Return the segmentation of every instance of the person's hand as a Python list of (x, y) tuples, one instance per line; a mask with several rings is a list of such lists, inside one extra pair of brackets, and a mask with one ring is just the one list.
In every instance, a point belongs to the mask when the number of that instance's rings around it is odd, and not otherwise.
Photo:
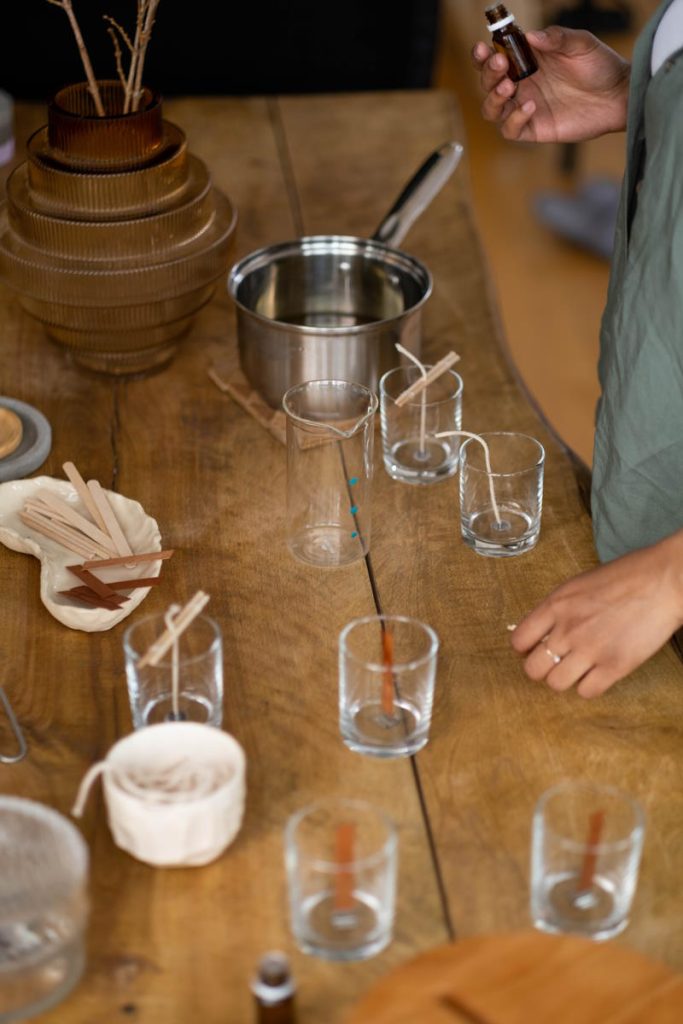
[(542, 142), (574, 142), (625, 129), (630, 65), (615, 52), (587, 31), (552, 26), (544, 31), (526, 33), (539, 65), (538, 72), (516, 84), (508, 76), (508, 60), (503, 54), (495, 53), (486, 43), (478, 42), (472, 50), (473, 64), (480, 72), (481, 85), (486, 95), (482, 107), (484, 119), (498, 124), (502, 135), (511, 140)]
[(683, 535), (682, 531), (653, 546), (642, 549), (567, 581), (552, 593), (519, 624), (511, 635), (512, 646), (518, 653), (526, 655), (523, 668), (531, 679), (546, 682), (555, 691), (565, 691), (578, 682), (578, 693), (584, 697), (596, 697), (640, 665), (659, 649), (683, 623)]

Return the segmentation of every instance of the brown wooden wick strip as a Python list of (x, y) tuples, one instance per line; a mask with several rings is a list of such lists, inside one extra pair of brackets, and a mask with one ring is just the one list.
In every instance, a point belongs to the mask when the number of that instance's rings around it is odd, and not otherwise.
[(61, 595), (78, 600), (91, 606), (104, 608), (112, 611), (120, 609), (123, 599), (121, 597), (113, 598), (104, 598), (97, 594), (85, 586), (57, 592)]
[(115, 591), (107, 584), (100, 580), (92, 573), (80, 565), (71, 565), (66, 567), (68, 571), (88, 587), (101, 597), (110, 599), (119, 597)]
[(84, 562), (82, 566), (84, 569), (97, 568), (103, 568), (111, 566), (137, 564), (141, 562), (164, 560), (169, 558), (173, 555), (174, 549), (162, 551), (127, 555), (114, 558), (100, 559), (91, 559)]
[(143, 578), (114, 581), (110, 581), (106, 584), (115, 591), (121, 590), (121, 591), (137, 589), (158, 585), (160, 582), (160, 576), (148, 577)]

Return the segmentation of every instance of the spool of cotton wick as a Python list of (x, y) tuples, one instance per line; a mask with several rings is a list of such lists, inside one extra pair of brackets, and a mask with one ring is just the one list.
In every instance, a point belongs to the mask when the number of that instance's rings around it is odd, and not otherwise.
[(102, 773), (111, 773), (112, 780), (120, 790), (137, 799), (152, 804), (170, 804), (202, 799), (229, 781), (231, 774), (229, 767), (217, 762), (182, 759), (175, 762), (150, 768), (147, 764), (131, 762), (115, 766), (106, 760), (101, 761), (92, 766), (83, 778), (71, 814), (77, 818), (82, 816), (92, 785)]

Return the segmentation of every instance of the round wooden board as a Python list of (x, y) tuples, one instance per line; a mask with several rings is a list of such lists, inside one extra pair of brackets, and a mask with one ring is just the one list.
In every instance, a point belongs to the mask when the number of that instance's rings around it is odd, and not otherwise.
[(0, 458), (4, 458), (14, 452), (18, 447), (21, 442), (23, 433), (23, 426), (20, 417), (13, 411), (4, 407), (0, 407)]
[(613, 943), (597, 943), (572, 935), (554, 936), (532, 931), (476, 937), (433, 949), (385, 976), (356, 1006), (344, 1024), (679, 1024), (683, 1019), (683, 977), (629, 949)]

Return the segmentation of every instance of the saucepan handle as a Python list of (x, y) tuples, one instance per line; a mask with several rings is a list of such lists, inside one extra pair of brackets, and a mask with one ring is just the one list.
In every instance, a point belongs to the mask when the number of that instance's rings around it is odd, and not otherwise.
[(373, 240), (378, 241), (392, 247), (399, 245), (415, 221), (441, 189), (455, 170), (463, 154), (463, 145), (452, 141), (444, 144), (429, 156), (407, 184), (372, 236)]

